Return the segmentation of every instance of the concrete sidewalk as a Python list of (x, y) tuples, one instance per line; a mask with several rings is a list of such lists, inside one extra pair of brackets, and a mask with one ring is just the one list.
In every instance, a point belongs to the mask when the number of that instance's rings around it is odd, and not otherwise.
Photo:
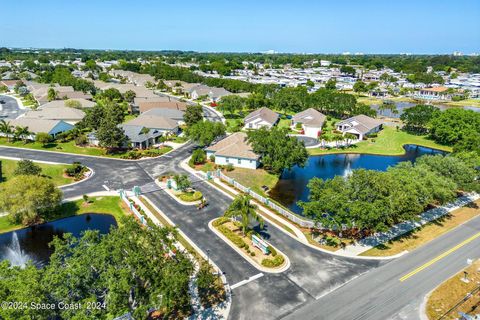
[(429, 210), (421, 214), (419, 221), (409, 221), (398, 224), (392, 227), (389, 231), (377, 233), (371, 236), (359, 240), (356, 244), (347, 246), (343, 249), (338, 250), (338, 252), (346, 256), (357, 256), (362, 253), (369, 250), (378, 245), (382, 244), (424, 225), (432, 221), (440, 218), (455, 210), (464, 206), (471, 202), (475, 201), (480, 198), (480, 194), (470, 194), (458, 198), (453, 202), (443, 206)]

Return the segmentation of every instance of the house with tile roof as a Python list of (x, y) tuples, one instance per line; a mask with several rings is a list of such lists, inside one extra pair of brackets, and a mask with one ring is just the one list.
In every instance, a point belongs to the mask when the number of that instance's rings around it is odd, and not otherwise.
[(295, 127), (299, 124), (301, 125), (304, 135), (310, 137), (314, 138), (318, 138), (318, 137), (322, 130), (322, 128), (326, 120), (326, 116), (313, 108), (310, 108), (296, 114), (292, 118), (292, 126)]
[(206, 148), (207, 157), (214, 156), (215, 158), (215, 164), (222, 165), (228, 165), (230, 164), (236, 167), (251, 169), (255, 169), (260, 165), (259, 156), (255, 153), (254, 153), (250, 145), (247, 141), (247, 135), (243, 132), (238, 132), (229, 136)]
[(365, 115), (358, 115), (339, 122), (336, 125), (337, 130), (341, 132), (345, 135), (346, 133), (350, 133), (358, 137), (359, 140), (363, 140), (367, 135), (378, 132), (382, 129), (383, 123), (381, 120), (376, 119), (369, 117)]
[(256, 110), (247, 115), (244, 120), (244, 129), (258, 129), (262, 127), (271, 128), (277, 123), (279, 119), (279, 115), (275, 112), (268, 108), (264, 107)]

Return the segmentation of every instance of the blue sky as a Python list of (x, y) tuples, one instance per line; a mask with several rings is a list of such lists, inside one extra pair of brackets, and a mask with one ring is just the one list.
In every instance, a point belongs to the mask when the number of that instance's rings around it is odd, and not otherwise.
[(77, 48), (154, 50), (169, 49), (204, 51), (241, 51), (256, 52), (270, 50), (282, 52), (308, 52), (333, 53), (342, 52), (387, 53), (423, 53), (480, 52), (480, 0), (396, 0), (392, 1), (366, 0), (316, 0), (255, 0), (216, 1), (210, 0), (157, 1), (135, 0), (122, 1), (102, 0), (57, 1), (41, 0), (2, 1), (0, 24), (0, 46), (53, 48), (72, 47)]

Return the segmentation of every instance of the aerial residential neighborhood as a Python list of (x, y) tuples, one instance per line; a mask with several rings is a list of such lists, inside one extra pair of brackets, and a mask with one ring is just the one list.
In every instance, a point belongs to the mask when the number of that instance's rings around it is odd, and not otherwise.
[(272, 319), (370, 320), (401, 319), (480, 319), (480, 71), (480, 3), (470, 0), (451, 2), (379, 2), (266, 1), (157, 3), (140, 0), (136, 2), (10, 2), (3, 4), (0, 55), (0, 319), (224, 319), (243, 320)]

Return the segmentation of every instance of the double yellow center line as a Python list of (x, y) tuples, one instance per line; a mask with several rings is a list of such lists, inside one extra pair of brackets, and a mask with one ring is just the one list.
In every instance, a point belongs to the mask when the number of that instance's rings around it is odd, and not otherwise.
[(400, 278), (399, 281), (403, 282), (404, 281), (416, 274), (420, 272), (430, 266), (449, 255), (450, 254), (455, 251), (479, 237), (480, 237), (480, 232), (479, 232), (450, 249), (445, 252), (434, 258), (428, 262)]

